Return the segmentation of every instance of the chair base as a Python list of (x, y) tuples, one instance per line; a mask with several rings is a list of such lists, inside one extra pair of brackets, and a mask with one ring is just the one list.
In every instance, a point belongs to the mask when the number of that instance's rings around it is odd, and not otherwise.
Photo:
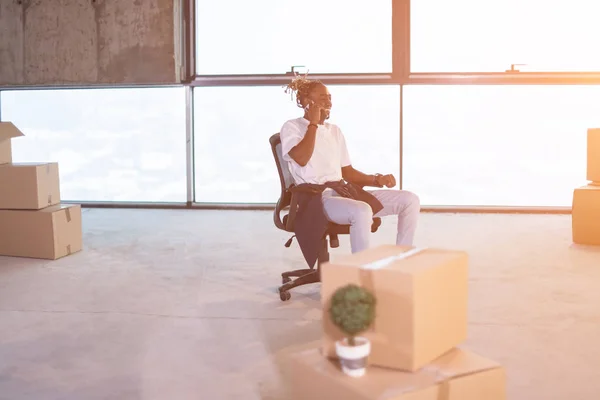
[[(317, 262), (317, 267), (313, 269), (308, 268), (290, 271), (282, 273), (282, 285), (278, 289), (282, 301), (290, 300), (291, 296), (290, 289), (308, 284), (317, 283), (321, 281), (320, 270), (321, 264), (329, 261), (328, 241), (324, 238), (323, 243)], [(297, 279), (292, 279), (294, 277)]]
[(288, 291), (296, 287), (308, 284), (316, 283), (320, 282), (320, 272), (319, 268), (315, 269), (306, 269), (307, 272), (293, 280), (288, 277), (284, 277), (284, 274), (282, 274), (284, 284), (278, 288), (281, 301), (288, 301), (291, 297), (291, 293)]
[[(330, 260), (329, 247), (334, 248), (339, 247), (339, 243), (338, 234), (349, 234), (349, 226), (338, 226), (330, 230), (323, 239), (321, 249), (318, 257), (316, 269), (302, 269), (290, 271), (282, 273), (282, 285), (278, 289), (282, 301), (290, 300), (291, 296), (289, 290), (302, 285), (321, 282), (320, 269), (321, 265)], [(373, 222), (371, 228), (372, 233), (376, 232), (381, 224), (381, 218), (373, 218)], [(291, 239), (284, 245), (288, 248), (291, 244)]]

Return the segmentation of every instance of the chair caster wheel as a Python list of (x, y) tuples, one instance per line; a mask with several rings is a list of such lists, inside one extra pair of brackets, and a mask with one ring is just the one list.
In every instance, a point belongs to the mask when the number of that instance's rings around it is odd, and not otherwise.
[(291, 278), (289, 277), (282, 277), (282, 284), (287, 284), (285, 283), (291, 282)]
[(291, 296), (290, 292), (282, 291), (280, 293), (280, 297), (281, 301), (286, 301), (290, 300)]

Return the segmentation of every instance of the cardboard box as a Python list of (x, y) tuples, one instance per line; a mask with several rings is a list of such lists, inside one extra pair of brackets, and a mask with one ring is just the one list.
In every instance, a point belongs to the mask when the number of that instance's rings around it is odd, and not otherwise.
[(572, 208), (572, 238), (574, 243), (586, 245), (600, 245), (600, 186), (587, 185), (574, 190)]
[(344, 374), (336, 361), (325, 358), (316, 345), (314, 347), (295, 351), (284, 352), (280, 355), (283, 366), (285, 380), (292, 400), (330, 400), (334, 399), (353, 400), (506, 400), (506, 376), (504, 368), (499, 364), (466, 350), (454, 349), (417, 372), (412, 373), (370, 366), (363, 377), (357, 378), (350, 377)]
[(587, 180), (593, 182), (600, 182), (600, 128), (595, 128), (593, 129), (588, 129), (587, 136)]
[(360, 335), (369, 338), (372, 348), (367, 364), (410, 371), (414, 371), (429, 363), (463, 342), (467, 338), (468, 312), (468, 257), (467, 252), (437, 249), (419, 249), (389, 245), (372, 248), (355, 254), (336, 257), (335, 261), (325, 264), (321, 269), (321, 294), (323, 306), (323, 350), (328, 357), (336, 358), (335, 342), (345, 337), (329, 318), (330, 298), (339, 287), (352, 283), (366, 288), (374, 294), (377, 300), (375, 321), (370, 330)]
[(11, 122), (0, 122), (0, 164), (11, 163), (12, 161), (12, 147), (11, 143), (12, 139), (20, 136), (24, 136), (22, 132)]
[(81, 207), (77, 205), (65, 205), (61, 204), (38, 210), (0, 210), (0, 255), (46, 259), (54, 260), (82, 250), (82, 230)]
[(0, 209), (21, 209), (36, 210), (61, 203), (60, 194), (59, 168), (57, 163), (10, 163), (0, 165), (0, 188), (5, 189), (0, 191)]

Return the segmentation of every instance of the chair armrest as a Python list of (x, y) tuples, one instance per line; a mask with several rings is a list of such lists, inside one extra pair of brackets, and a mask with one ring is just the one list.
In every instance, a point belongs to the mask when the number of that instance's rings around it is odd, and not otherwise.
[(282, 230), (286, 229), (284, 222), (285, 218), (282, 221), (281, 215), (282, 207), (279, 205), (282, 203), (282, 199), (279, 199), (275, 207), (275, 209), (273, 215), (273, 220), (276, 227)]

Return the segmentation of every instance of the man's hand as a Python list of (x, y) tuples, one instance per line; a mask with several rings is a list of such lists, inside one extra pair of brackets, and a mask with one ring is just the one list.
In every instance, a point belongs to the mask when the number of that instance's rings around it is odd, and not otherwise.
[(306, 106), (307, 114), (308, 119), (310, 123), (315, 124), (319, 124), (321, 120), (322, 107), (318, 104), (314, 102), (309, 100), (309, 104)]
[(392, 174), (389, 174), (385, 175), (380, 175), (376, 176), (376, 182), (380, 187), (384, 187), (391, 188), (395, 186), (396, 186), (396, 181), (393, 175)]

